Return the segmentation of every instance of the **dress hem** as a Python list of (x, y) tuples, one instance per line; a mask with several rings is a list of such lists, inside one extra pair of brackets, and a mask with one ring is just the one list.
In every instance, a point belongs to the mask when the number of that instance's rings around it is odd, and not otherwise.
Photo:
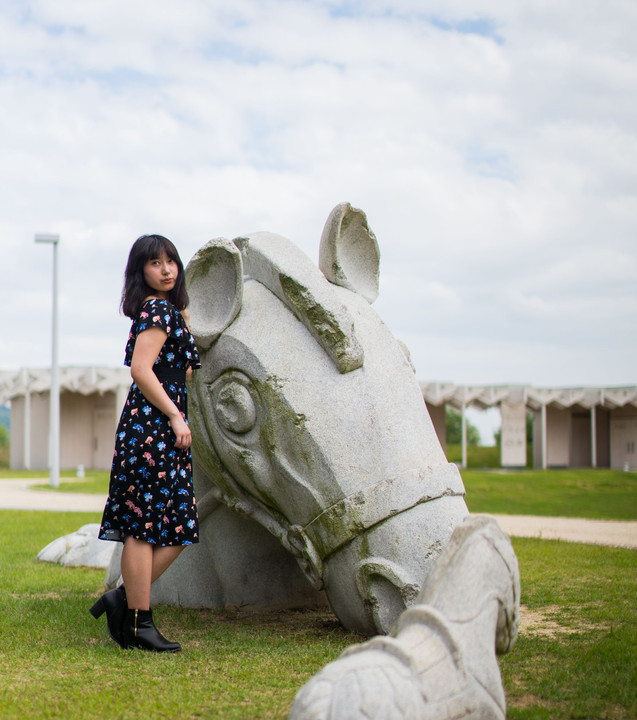
[(151, 538), (145, 537), (139, 537), (131, 533), (123, 535), (118, 531), (113, 530), (98, 534), (98, 539), (107, 542), (119, 542), (123, 544), (128, 537), (145, 542), (158, 547), (177, 547), (193, 545), (199, 543), (199, 538), (195, 538), (191, 540), (186, 540), (182, 542), (173, 542), (163, 543)]

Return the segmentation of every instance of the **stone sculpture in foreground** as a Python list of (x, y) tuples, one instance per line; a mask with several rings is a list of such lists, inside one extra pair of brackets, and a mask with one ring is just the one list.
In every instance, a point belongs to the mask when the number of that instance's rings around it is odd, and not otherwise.
[(37, 555), (37, 560), (45, 562), (58, 563), (63, 566), (86, 566), (108, 568), (111, 562), (113, 550), (112, 543), (107, 543), (98, 539), (99, 523), (90, 523), (81, 527), (76, 531), (56, 539), (43, 548)]
[[(322, 591), (344, 627), (368, 635), (388, 632), (399, 615), (416, 600), (429, 568), (467, 514), (462, 481), (455, 465), (447, 462), (426, 409), (407, 353), (370, 306), (378, 294), (379, 249), (363, 212), (343, 203), (332, 211), (321, 237), (318, 269), (293, 243), (273, 233), (258, 233), (230, 241), (221, 238), (209, 242), (197, 252), (186, 269), (190, 298), (191, 327), (200, 351), (203, 367), (195, 373), (189, 396), (196, 492), (202, 529), (200, 545), (186, 551), (154, 587), (154, 602), (177, 602), (194, 606), (222, 604), (257, 606), (277, 605), (282, 596), (314, 602), (309, 592)], [(285, 565), (293, 558), (310, 584)]]
[(509, 652), (517, 637), (519, 618), (519, 574), (517, 560), (508, 537), (502, 533), (494, 519), (487, 516), (470, 516), (455, 530), (448, 545), (438, 558), (415, 604), (402, 614), (389, 637), (376, 637), (361, 645), (351, 647), (311, 679), (296, 695), (288, 720), (505, 720), (505, 700), (496, 654)]

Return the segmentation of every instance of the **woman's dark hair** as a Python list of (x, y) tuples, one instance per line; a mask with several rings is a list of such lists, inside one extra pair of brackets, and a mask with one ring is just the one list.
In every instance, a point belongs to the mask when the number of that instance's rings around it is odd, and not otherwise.
[(185, 284), (184, 270), (183, 265), (176, 248), (172, 242), (163, 236), (159, 235), (145, 235), (138, 238), (133, 245), (130, 251), (124, 277), (124, 285), (121, 298), (121, 311), (127, 316), (134, 319), (145, 298), (155, 293), (146, 283), (144, 277), (144, 266), (148, 260), (159, 257), (164, 253), (177, 264), (179, 272), (176, 283), (169, 296), (170, 302), (180, 311), (187, 307), (189, 299)]

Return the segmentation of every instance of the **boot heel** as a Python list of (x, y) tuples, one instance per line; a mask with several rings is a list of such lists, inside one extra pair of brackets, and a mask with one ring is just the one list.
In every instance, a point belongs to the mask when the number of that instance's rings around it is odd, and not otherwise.
[(89, 611), (94, 618), (97, 619), (106, 611), (106, 607), (102, 596), (90, 609)]

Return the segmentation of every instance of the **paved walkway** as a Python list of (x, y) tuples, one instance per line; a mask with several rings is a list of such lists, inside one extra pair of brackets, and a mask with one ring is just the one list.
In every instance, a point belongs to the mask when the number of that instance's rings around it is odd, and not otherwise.
[[(58, 511), (103, 511), (106, 497), (100, 495), (84, 493), (72, 493), (49, 490), (32, 489), (31, 485), (46, 485), (49, 480), (42, 478), (38, 479), (0, 479), (0, 508), (7, 509), (41, 510)], [(69, 481), (65, 477), (64, 482)]]
[(536, 537), (546, 539), (558, 539), (566, 541), (632, 548), (637, 548), (637, 521), (614, 521), (556, 517), (515, 516), (509, 515), (494, 515), (503, 531), (512, 536), (519, 537)]
[[(535, 537), (630, 548), (637, 548), (637, 521), (610, 521), (555, 517), (541, 517), (510, 515), (494, 515), (502, 529), (513, 537)], [(61, 492), (34, 489), (30, 486), (46, 484), (46, 479), (7, 479), (0, 481), (0, 509), (11, 509), (102, 512), (106, 497), (94, 494)]]

